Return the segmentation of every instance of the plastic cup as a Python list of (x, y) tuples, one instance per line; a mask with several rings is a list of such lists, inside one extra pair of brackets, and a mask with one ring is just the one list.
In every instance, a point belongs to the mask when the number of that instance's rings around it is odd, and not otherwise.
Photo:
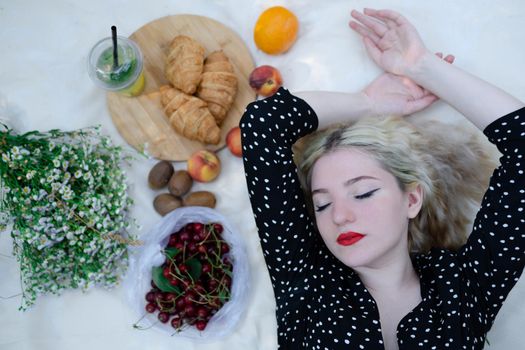
[(114, 65), (113, 46), (113, 42), (111, 37), (104, 38), (94, 45), (90, 52), (88, 59), (88, 71), (91, 78), (98, 86), (106, 90), (116, 92), (125, 96), (131, 97), (140, 95), (144, 89), (145, 81), (143, 71), (143, 57), (139, 48), (136, 43), (129, 39), (121, 36), (117, 36), (118, 65)]

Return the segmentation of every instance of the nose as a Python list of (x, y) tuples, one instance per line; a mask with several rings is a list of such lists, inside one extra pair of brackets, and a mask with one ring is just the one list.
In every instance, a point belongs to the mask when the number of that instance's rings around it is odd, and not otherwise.
[(349, 222), (354, 222), (356, 218), (355, 212), (348, 203), (342, 200), (332, 200), (332, 218), (333, 222), (337, 225), (342, 225)]

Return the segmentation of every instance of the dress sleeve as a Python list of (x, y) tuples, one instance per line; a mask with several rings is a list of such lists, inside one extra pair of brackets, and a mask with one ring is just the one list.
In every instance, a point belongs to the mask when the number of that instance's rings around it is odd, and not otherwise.
[(495, 170), (490, 180), (489, 187), (484, 196), (481, 208), (477, 214), (474, 223), (473, 230), (465, 246), (460, 249), (458, 256), (461, 262), (468, 289), (476, 296), (473, 302), (481, 307), (477, 317), (481, 327), (485, 332), (489, 330), (503, 302), (519, 278), (524, 268), (525, 236), (525, 218), (524, 214), (525, 200), (525, 161), (523, 157), (525, 153), (525, 107), (495, 121), (487, 127), (484, 131), (490, 142), (494, 143), (502, 154), (499, 167)]
[(277, 93), (268, 98), (254, 102), (248, 105), (240, 121), (244, 166), (249, 195), (264, 255), (276, 296), (285, 290), (285, 285), (294, 279), (292, 275), (304, 269), (311, 255), (314, 227), (306, 208), (304, 196), (298, 179), (296, 166), (293, 161), (292, 144), (301, 137), (315, 130), (318, 124), (317, 116), (307, 103), (291, 94), (287, 89), (280, 88)]

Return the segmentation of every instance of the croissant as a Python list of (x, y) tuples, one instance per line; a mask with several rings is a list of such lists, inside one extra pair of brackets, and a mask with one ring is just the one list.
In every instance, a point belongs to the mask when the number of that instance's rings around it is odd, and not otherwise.
[(167, 51), (167, 57), (165, 67), (165, 74), (168, 80), (177, 88), (190, 95), (195, 92), (200, 81), (204, 63), (205, 53), (204, 47), (197, 41), (187, 36), (179, 35), (172, 40)]
[(217, 125), (213, 117), (206, 106), (206, 102), (196, 97), (187, 94), (170, 86), (166, 85), (160, 87), (161, 101), (165, 112), (171, 125), (177, 132), (190, 139), (199, 141), (205, 143), (214, 144), (218, 144), (220, 140), (220, 129)]
[(226, 55), (221, 51), (213, 51), (206, 59), (204, 63), (202, 78), (197, 91), (197, 96), (207, 102), (208, 108), (215, 119), (219, 126), (225, 118), (233, 103), (236, 95), (238, 82), (231, 63)]

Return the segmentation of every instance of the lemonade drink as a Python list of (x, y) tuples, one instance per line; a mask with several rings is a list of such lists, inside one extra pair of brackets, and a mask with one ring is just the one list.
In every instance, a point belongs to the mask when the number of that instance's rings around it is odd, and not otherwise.
[(126, 96), (136, 96), (141, 94), (144, 89), (145, 81), (143, 71), (143, 59), (141, 51), (133, 41), (125, 37), (117, 36), (117, 64), (115, 64), (113, 45), (112, 38), (107, 38), (103, 39), (96, 44), (91, 51), (88, 60), (88, 69), (90, 76), (95, 83), (106, 90), (117, 92)]

